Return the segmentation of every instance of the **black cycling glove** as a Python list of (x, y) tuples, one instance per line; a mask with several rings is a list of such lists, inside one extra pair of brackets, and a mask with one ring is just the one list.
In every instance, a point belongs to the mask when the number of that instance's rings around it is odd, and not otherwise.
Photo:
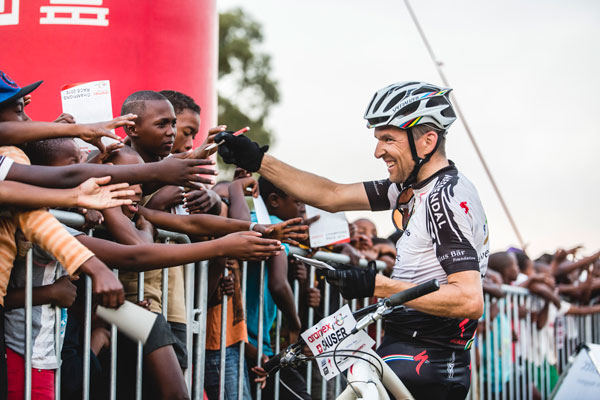
[(269, 146), (267, 145), (260, 147), (258, 143), (251, 141), (246, 135), (233, 136), (231, 131), (217, 133), (215, 137), (215, 143), (224, 142), (218, 148), (218, 153), (222, 158), (225, 163), (234, 164), (250, 172), (255, 172), (259, 170), (265, 153), (269, 150)]
[(375, 279), (377, 272), (374, 262), (369, 262), (368, 267), (364, 268), (341, 264), (339, 264), (335, 270), (326, 270), (322, 271), (328, 282), (337, 288), (345, 299), (350, 299), (372, 297), (375, 289)]

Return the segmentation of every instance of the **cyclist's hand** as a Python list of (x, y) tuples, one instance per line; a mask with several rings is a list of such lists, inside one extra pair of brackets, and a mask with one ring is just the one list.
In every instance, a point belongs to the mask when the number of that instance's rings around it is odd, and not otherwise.
[(233, 136), (231, 132), (226, 131), (216, 135), (215, 140), (216, 143), (224, 142), (218, 148), (218, 154), (222, 157), (223, 161), (229, 164), (234, 164), (250, 172), (255, 172), (259, 170), (265, 153), (269, 150), (269, 146), (267, 145), (260, 147), (258, 143), (251, 141), (246, 135)]
[(374, 262), (370, 262), (368, 268), (363, 268), (340, 264), (335, 270), (326, 270), (323, 272), (328, 282), (337, 287), (344, 298), (349, 299), (372, 297), (374, 293), (375, 285), (375, 278), (377, 274), (376, 268)]

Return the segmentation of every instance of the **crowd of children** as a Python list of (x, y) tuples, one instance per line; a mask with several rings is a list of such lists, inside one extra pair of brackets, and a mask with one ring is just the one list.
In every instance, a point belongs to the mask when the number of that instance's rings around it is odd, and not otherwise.
[[(138, 350), (143, 362), (143, 399), (185, 399), (191, 397), (183, 376), (189, 364), (186, 342), (187, 324), (183, 265), (209, 259), (207, 294), (204, 395), (209, 399), (219, 398), (219, 376), (225, 372), (225, 399), (237, 399), (239, 371), (243, 372), (243, 399), (251, 399), (257, 390), (253, 380), (261, 373), (258, 360), (259, 310), (262, 301), (262, 363), (275, 354), (275, 326), (278, 310), (282, 314), (281, 346), (295, 342), (308, 323), (308, 310), (313, 308), (316, 322), (325, 315), (324, 294), (325, 281), (318, 277), (311, 283), (307, 266), (289, 256), (289, 244), (308, 248), (308, 226), (314, 221), (306, 218), (304, 205), (262, 177), (257, 180), (245, 170), (237, 169), (231, 181), (215, 182), (208, 146), (225, 126), (212, 128), (205, 143), (193, 150), (193, 141), (200, 127), (200, 107), (189, 96), (173, 90), (133, 92), (123, 103), (121, 116), (105, 123), (79, 124), (66, 113), (53, 122), (32, 122), (25, 109), (40, 81), (22, 88), (0, 71), (0, 320), (0, 398), (23, 399), (24, 385), (26, 259), (30, 252), (33, 263), (32, 397), (38, 399), (54, 399), (56, 369), (61, 368), (61, 399), (80, 398), (82, 392), (84, 285), (86, 275), (91, 277), (94, 303), (115, 308), (128, 299), (159, 315), (147, 341), (142, 348), (125, 336), (118, 334), (117, 395), (123, 399), (135, 398)], [(531, 260), (523, 250), (513, 249), (491, 255), (484, 288), (493, 300), (504, 296), (501, 284), (525, 287), (544, 301), (535, 314), (536, 327), (550, 335), (557, 316), (600, 312), (600, 307), (589, 302), (600, 294), (600, 253), (576, 260), (576, 248)], [(350, 223), (350, 241), (324, 250), (348, 255), (354, 265), (361, 259), (382, 261), (387, 267), (381, 272), (390, 276), (395, 262), (398, 233), (381, 239), (373, 222), (364, 218)], [(107, 399), (110, 364), (110, 327), (94, 314), (91, 330), (91, 398)], [(320, 398), (320, 379), (313, 379), (312, 396), (308, 394), (305, 373), (288, 367), (280, 372), (280, 398)], [(48, 209), (60, 209), (83, 214), (86, 224), (76, 229), (57, 222)], [(271, 219), (270, 224), (261, 225), (248, 207), (247, 197), (261, 195)], [(157, 242), (157, 229), (183, 233), (192, 240), (187, 244), (166, 244)], [(227, 296), (226, 343), (220, 343), (223, 296)], [(73, 138), (79, 138), (99, 148), (97, 154), (83, 154)], [(274, 378), (263, 382), (262, 398), (274, 398)], [(339, 294), (332, 287), (328, 309), (332, 312), (341, 306)], [(220, 348), (226, 347), (225, 371), (220, 371)], [(127, 137), (122, 141), (110, 131), (122, 127)], [(162, 270), (168, 267), (168, 288), (163, 288)], [(107, 147), (101, 143), (103, 136), (119, 140)], [(58, 320), (63, 327), (60, 340), (54, 333)], [(239, 370), (240, 351), (244, 353), (247, 365)], [(242, 264), (247, 261), (247, 279), (242, 279)], [(482, 325), (479, 330), (484, 335), (491, 329)], [(333, 385), (328, 385), (328, 398), (332, 397)], [(555, 369), (557, 360), (546, 359)], [(102, 224), (91, 236), (86, 233)], [(498, 312), (492, 307), (492, 321)], [(118, 279), (111, 269), (119, 270)], [(61, 342), (57, 353), (56, 339)]]

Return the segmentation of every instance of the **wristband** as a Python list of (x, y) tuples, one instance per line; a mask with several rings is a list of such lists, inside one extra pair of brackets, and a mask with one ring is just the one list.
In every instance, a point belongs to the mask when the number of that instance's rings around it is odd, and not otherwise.
[(258, 224), (256, 222), (252, 222), (250, 225), (248, 230), (251, 231), (253, 231), (255, 226)]

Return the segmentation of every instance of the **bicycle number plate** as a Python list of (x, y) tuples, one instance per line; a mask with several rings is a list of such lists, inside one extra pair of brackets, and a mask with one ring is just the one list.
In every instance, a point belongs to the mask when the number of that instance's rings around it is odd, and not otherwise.
[[(348, 305), (341, 308), (331, 315), (323, 319), (301, 335), (316, 358), (316, 362), (323, 377), (327, 380), (329, 380), (344, 371), (365, 355), (360, 353), (366, 351), (374, 346), (375, 342), (367, 333), (361, 330), (355, 334), (350, 336), (350, 333), (356, 325), (356, 321), (353, 316)], [(335, 349), (335, 361), (333, 354)]]

